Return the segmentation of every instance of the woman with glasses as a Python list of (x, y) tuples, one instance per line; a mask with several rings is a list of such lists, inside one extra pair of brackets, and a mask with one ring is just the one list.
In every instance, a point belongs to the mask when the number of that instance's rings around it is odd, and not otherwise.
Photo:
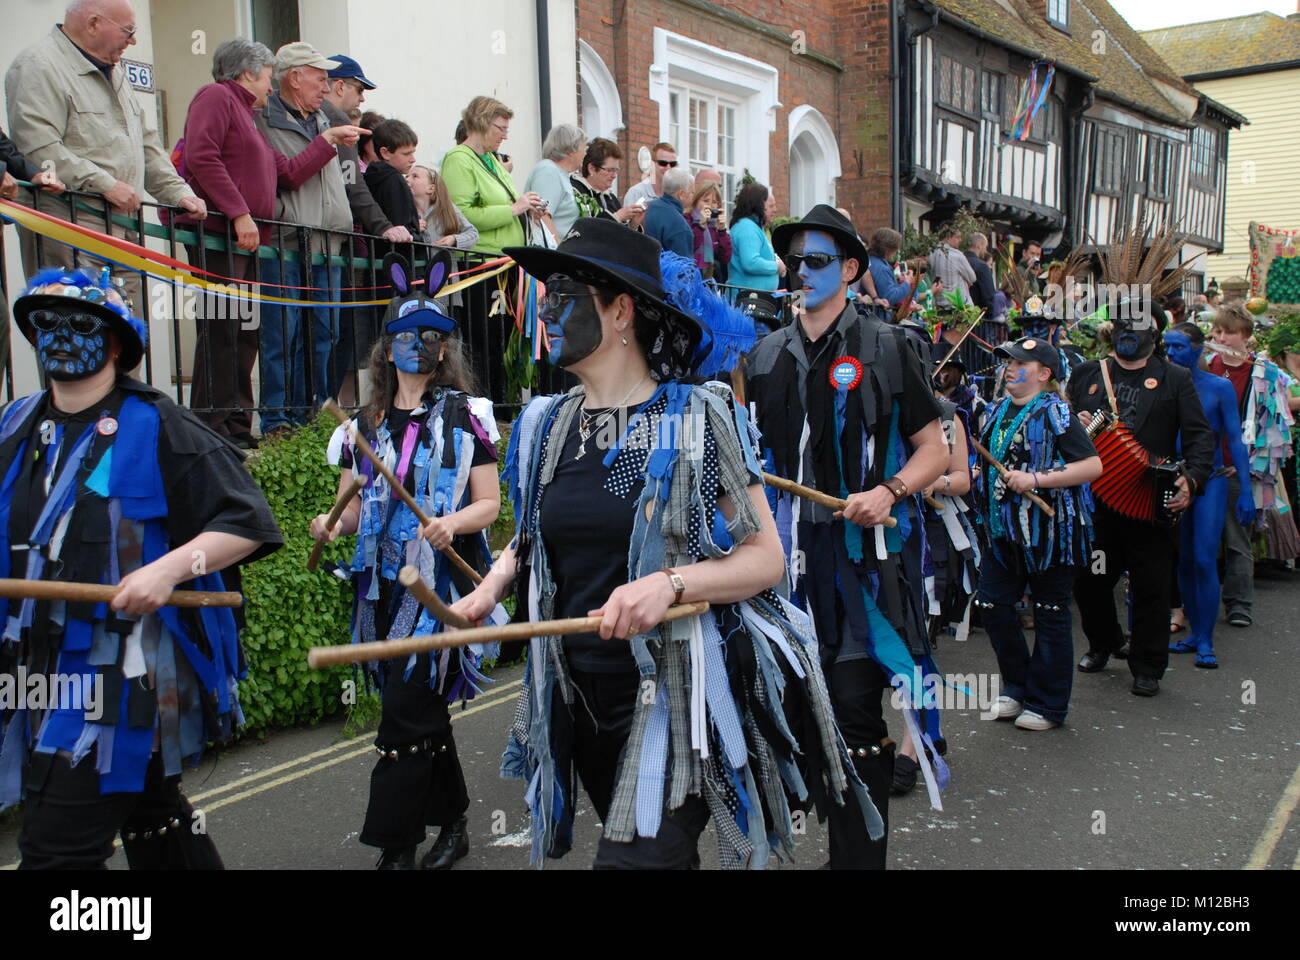
[(780, 279), (786, 275), (786, 265), (775, 256), (770, 238), (765, 228), (777, 211), (775, 196), (767, 187), (758, 183), (748, 183), (739, 191), (732, 212), (732, 255), (729, 265), (728, 278), (729, 286), (766, 291), (776, 290)]
[(542, 197), (531, 191), (520, 194), (510, 173), (504, 169), (497, 155), (501, 145), (508, 137), (513, 110), (492, 97), (480, 96), (471, 100), (462, 114), (467, 136), (465, 142), (449, 150), (443, 161), (441, 172), (453, 202), (479, 231), (478, 249), (499, 255), (503, 246), (527, 242), (527, 218), (540, 219), (545, 207)]
[(639, 204), (620, 206), (614, 187), (623, 153), (614, 142), (605, 138), (596, 137), (590, 141), (579, 172), (572, 174), (570, 178), (575, 198), (581, 211), (581, 217), (607, 217), (633, 227), (639, 226), (645, 210)]
[[(404, 260), (391, 254), (384, 262), (398, 296), (388, 305), (383, 335), (371, 351), (372, 399), (353, 423), (430, 519), (423, 527), (366, 457), (355, 450), (348, 430), (340, 428), (330, 443), (330, 460), (341, 465), (340, 492), (349, 488), (355, 473), (368, 481), (331, 530), (326, 515), (316, 516), (309, 529), (315, 540), (331, 541), (348, 534), (358, 534), (350, 572), (356, 596), (352, 641), (360, 643), (437, 632), (442, 625), (424, 613), (415, 596), (397, 582), (399, 571), (408, 564), (448, 604), (474, 586), (439, 551), (449, 546), (480, 571), (491, 561), (485, 531), (496, 519), (501, 505), (496, 468), (496, 429), (489, 402), (475, 397), (470, 369), (454, 323), (433, 300), (446, 277), (450, 260), (445, 252), (433, 261), (422, 290), (411, 286)], [(441, 827), (438, 838), (419, 864), (421, 869), (448, 869), (468, 852), (466, 813), (469, 800), (451, 729), (449, 704), (474, 697), (483, 678), (477, 668), (487, 649), (477, 646), (367, 664), (368, 677), (382, 690), (382, 711), (375, 744), (380, 755), (371, 777), (370, 799), (360, 842), (383, 849), (378, 869), (415, 869), (415, 849), (424, 841), (426, 824)]]

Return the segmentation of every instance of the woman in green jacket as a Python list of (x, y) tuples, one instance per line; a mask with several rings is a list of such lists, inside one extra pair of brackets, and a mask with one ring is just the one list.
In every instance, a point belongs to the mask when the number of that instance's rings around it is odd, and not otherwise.
[(472, 100), (462, 114), (468, 136), (465, 142), (450, 150), (444, 159), (441, 174), (453, 202), (480, 232), (476, 249), (499, 254), (504, 246), (527, 244), (525, 217), (541, 217), (544, 204), (541, 197), (531, 191), (520, 195), (510, 175), (497, 159), (496, 152), (508, 135), (509, 122), (514, 113), (505, 105), (492, 97), (480, 96)]

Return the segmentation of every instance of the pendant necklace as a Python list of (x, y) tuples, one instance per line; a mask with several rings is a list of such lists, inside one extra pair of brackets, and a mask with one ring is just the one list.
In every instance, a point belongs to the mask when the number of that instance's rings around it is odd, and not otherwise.
[(580, 460), (585, 454), (585, 444), (608, 420), (614, 416), (632, 394), (644, 384), (644, 376), (641, 381), (637, 382), (621, 401), (612, 407), (608, 411), (597, 417), (598, 410), (590, 414), (585, 411), (580, 411), (579, 430), (580, 445), (577, 453), (574, 457), (575, 461)]

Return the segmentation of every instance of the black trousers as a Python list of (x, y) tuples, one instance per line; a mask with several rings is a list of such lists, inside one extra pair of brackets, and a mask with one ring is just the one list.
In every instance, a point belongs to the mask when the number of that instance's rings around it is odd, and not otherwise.
[[(421, 654), (409, 680), (402, 680), (406, 659), (387, 661), (382, 665), (388, 672), (383, 689), (381, 720), (376, 735), (376, 747), (383, 752), (372, 771), (369, 800), (360, 843), (381, 848), (402, 848), (420, 845), (426, 838), (425, 826), (448, 826), (464, 816), (469, 805), (466, 783), (456, 750), (447, 698), (429, 686), (430, 665), (429, 654)], [(447, 677), (443, 689), (450, 689), (455, 673)], [(452, 650), (449, 663), (456, 657)]]
[[(854, 766), (884, 821), (885, 833), (878, 841), (870, 839), (859, 807), (850, 794), (843, 797), (843, 805), (831, 804), (828, 812), (829, 830), (830, 870), (882, 870), (886, 868), (888, 828), (888, 805), (893, 777), (894, 754), (892, 747), (884, 748), (881, 742), (887, 738), (887, 726), (883, 716), (883, 699), (889, 684), (883, 669), (870, 658), (837, 662), (828, 672), (827, 680), (836, 722), (853, 756)], [(867, 756), (858, 756), (858, 749), (867, 749)], [(873, 746), (881, 749), (877, 755), (870, 752)]]
[[(237, 317), (238, 302), (199, 293), (195, 320), (197, 333), (192, 374), (191, 408), (197, 411), (196, 415), (220, 434), (234, 440), (251, 440), (254, 405), (252, 374), (258, 356), (259, 334), (257, 323)], [(186, 246), (191, 263), (221, 276), (248, 283), (253, 274), (253, 257), (206, 251), (206, 259), (201, 259), (198, 247)], [(276, 289), (276, 295), (289, 296), (296, 292), (283, 293)]]
[[(572, 757), (557, 756), (561, 769), (572, 763), (602, 823), (607, 819), (623, 758), (624, 748), (630, 734), (636, 699), (640, 690), (640, 676), (637, 672), (601, 673), (570, 670), (577, 693), (570, 715), (573, 724)], [(679, 809), (663, 814), (658, 834), (654, 838), (636, 837), (632, 842), (615, 842), (601, 836), (593, 868), (600, 870), (649, 870), (698, 869), (698, 840), (709, 818), (707, 803), (699, 795), (691, 795)], [(556, 712), (569, 710), (557, 690), (555, 702)]]
[(1123, 645), (1123, 636), (1114, 601), (1114, 588), (1122, 571), (1128, 570), (1132, 591), (1132, 627), (1128, 665), (1133, 676), (1162, 677), (1168, 664), (1171, 570), (1176, 560), (1175, 539), (1177, 530), (1126, 519), (1099, 503), (1093, 516), (1095, 533), (1094, 558), (1075, 580), (1074, 595), (1090, 651), (1099, 654), (1111, 654)]
[(18, 842), (21, 858), (20, 869), (53, 870), (103, 870), (112, 854), (114, 837), (121, 831), (126, 858), (132, 870), (188, 870), (223, 869), (223, 863), (205, 829), (206, 825), (180, 791), (180, 776), (164, 777), (160, 754), (153, 755), (142, 793), (100, 793), (93, 752), (74, 767), (65, 755), (34, 754), (25, 789), (22, 823)]

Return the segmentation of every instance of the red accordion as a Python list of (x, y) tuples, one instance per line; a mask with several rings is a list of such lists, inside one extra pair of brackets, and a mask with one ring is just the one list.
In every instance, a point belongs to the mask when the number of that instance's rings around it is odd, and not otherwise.
[(1103, 474), (1091, 484), (1092, 493), (1110, 509), (1128, 518), (1171, 525), (1177, 521), (1178, 515), (1169, 509), (1169, 502), (1178, 494), (1177, 479), (1182, 473), (1182, 464), (1166, 463), (1152, 457), (1150, 453), (1138, 443), (1129, 429), (1111, 414), (1105, 411), (1096, 411), (1086, 431), (1095, 446), (1103, 465)]

